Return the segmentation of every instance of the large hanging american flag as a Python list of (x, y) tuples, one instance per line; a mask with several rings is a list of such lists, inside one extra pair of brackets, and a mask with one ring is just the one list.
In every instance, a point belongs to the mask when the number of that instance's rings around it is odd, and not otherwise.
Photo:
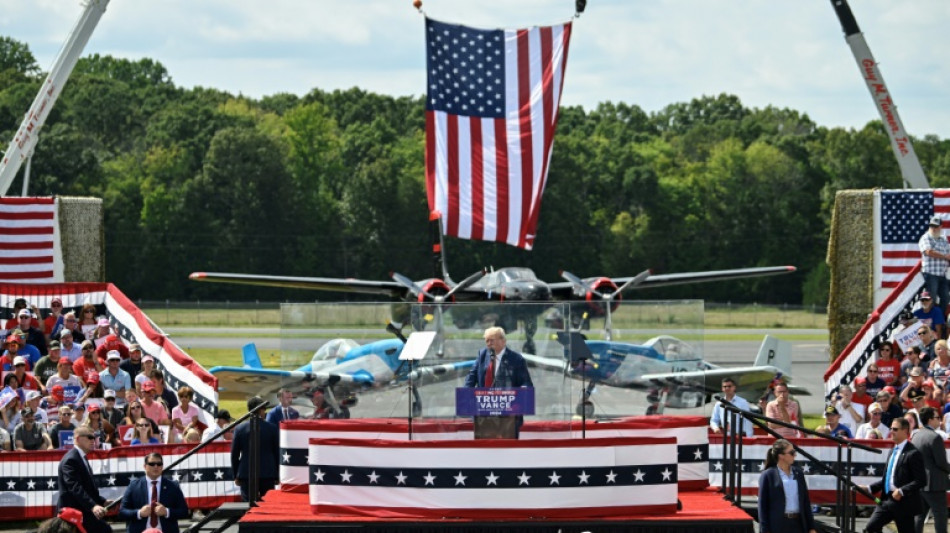
[(64, 272), (62, 255), (59, 243), (59, 226), (57, 216), (57, 201), (53, 198), (5, 197), (0, 199), (0, 281), (27, 283), (39, 283), (63, 281)]
[(918, 242), (921, 236), (927, 231), (929, 219), (936, 214), (944, 219), (943, 229), (950, 228), (950, 189), (937, 189), (935, 190), (880, 191), (875, 196), (879, 224), (880, 262), (880, 271), (877, 277), (880, 281), (880, 288), (895, 288), (912, 268), (921, 258)]
[(442, 222), (444, 234), (469, 239), (505, 242), (529, 250), (533, 246), (557, 120), (572, 24), (514, 30), (484, 30), (427, 19), (426, 174), (429, 208), (445, 214)]

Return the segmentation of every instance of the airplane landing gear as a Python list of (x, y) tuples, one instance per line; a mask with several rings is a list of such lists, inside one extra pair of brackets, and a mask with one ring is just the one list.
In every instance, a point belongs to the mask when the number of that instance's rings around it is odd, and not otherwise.
[(651, 404), (647, 407), (646, 414), (649, 415), (658, 415), (662, 414), (667, 400), (668, 392), (669, 392), (667, 388), (652, 388), (647, 394), (647, 401)]

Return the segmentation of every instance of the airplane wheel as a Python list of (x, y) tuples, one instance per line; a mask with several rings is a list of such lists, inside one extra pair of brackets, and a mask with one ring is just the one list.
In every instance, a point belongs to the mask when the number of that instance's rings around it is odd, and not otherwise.
[(530, 354), (536, 354), (536, 347), (533, 339), (527, 339), (523, 346), (523, 352)]
[(654, 415), (658, 414), (658, 408), (656, 404), (651, 404), (647, 409), (645, 414), (648, 415)]
[(576, 414), (579, 416), (583, 416), (587, 418), (592, 418), (595, 411), (593, 403), (589, 401), (578, 403), (576, 410)]
[(418, 402), (413, 402), (412, 405), (412, 417), (414, 418), (421, 417), (422, 413), (422, 405)]

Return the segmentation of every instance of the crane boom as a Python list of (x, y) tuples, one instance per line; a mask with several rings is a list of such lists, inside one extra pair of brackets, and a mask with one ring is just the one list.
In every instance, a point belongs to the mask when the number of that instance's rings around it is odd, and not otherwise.
[(0, 196), (5, 196), (23, 162), (31, 156), (38, 140), (38, 134), (77, 62), (79, 57), (106, 8), (110, 0), (85, 0), (84, 9), (55, 60), (35, 99), (24, 118), (0, 163)]
[(846, 0), (830, 0), (845, 34), (845, 40), (851, 49), (863, 78), (884, 124), (900, 168), (905, 187), (926, 189), (930, 186), (915, 152), (910, 138), (903, 125), (894, 102), (855, 18)]

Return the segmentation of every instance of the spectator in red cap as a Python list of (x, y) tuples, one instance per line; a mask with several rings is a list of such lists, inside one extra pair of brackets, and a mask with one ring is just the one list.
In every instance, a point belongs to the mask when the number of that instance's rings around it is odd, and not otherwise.
[(4, 372), (13, 370), (13, 359), (19, 355), (19, 343), (16, 335), (10, 334), (4, 341), (4, 346), (5, 350), (2, 357), (0, 357), (0, 365), (2, 365), (2, 369)]
[(73, 373), (79, 376), (85, 376), (87, 371), (92, 370), (98, 373), (105, 369), (106, 365), (104, 360), (95, 356), (94, 351), (95, 348), (92, 341), (87, 340), (82, 342), (82, 356), (77, 361), (73, 363)]
[(118, 351), (122, 361), (129, 358), (129, 352), (128, 348), (122, 340), (116, 334), (110, 334), (105, 336), (102, 343), (97, 343), (97, 347), (95, 352), (97, 357), (102, 358), (106, 358), (109, 352), (113, 350)]
[(145, 412), (145, 416), (160, 425), (168, 425), (170, 422), (169, 413), (161, 402), (155, 401), (156, 389), (154, 384), (150, 379), (142, 384), (142, 398), (141, 402)]
[(57, 374), (48, 379), (46, 384), (47, 390), (58, 385), (62, 387), (77, 387), (81, 389), (84, 385), (78, 376), (73, 373), (73, 365), (66, 357), (61, 357), (57, 365)]
[(85, 403), (88, 410), (91, 404), (97, 405), (101, 408), (104, 404), (104, 389), (101, 383), (99, 374), (94, 371), (88, 371), (84, 377), (86, 386), (77, 400), (77, 403)]
[(865, 413), (867, 406), (874, 402), (874, 398), (867, 393), (867, 379), (863, 377), (857, 377), (854, 382), (854, 391), (852, 397), (852, 402), (859, 404), (865, 407)]
[(87, 415), (85, 420), (83, 421), (82, 426), (90, 428), (93, 432), (99, 444), (97, 447), (103, 447), (102, 444), (108, 444), (109, 448), (119, 445), (115, 429), (110, 423), (102, 419), (102, 410), (100, 405), (96, 403), (87, 404)]
[(44, 397), (41, 402), (40, 407), (46, 411), (49, 423), (54, 423), (59, 421), (60, 417), (60, 410), (62, 409), (65, 399), (64, 389), (62, 385), (55, 385), (49, 388), (49, 392), (48, 396)]
[(49, 519), (41, 523), (37, 529), (37, 533), (87, 533), (83, 525), (83, 518), (82, 513), (78, 510), (73, 508), (65, 507), (60, 510), (57, 516)]

